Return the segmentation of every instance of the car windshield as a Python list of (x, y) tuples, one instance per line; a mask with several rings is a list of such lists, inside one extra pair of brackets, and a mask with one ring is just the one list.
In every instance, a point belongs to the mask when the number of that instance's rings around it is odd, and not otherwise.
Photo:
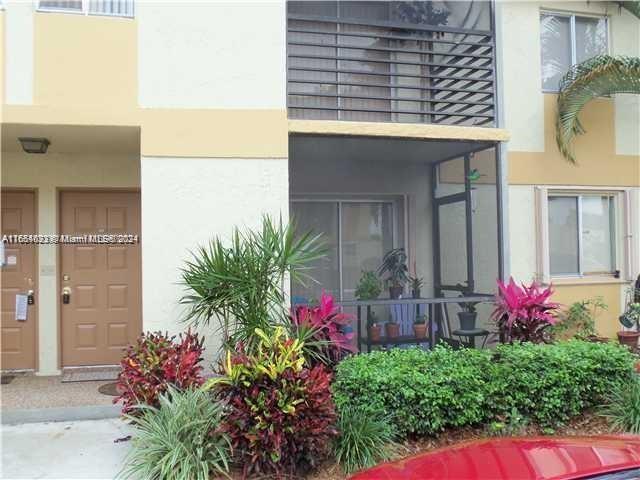
[(640, 479), (640, 469), (630, 469), (632, 470), (627, 470), (610, 473), (600, 475), (585, 477), (580, 477), (584, 480), (629, 480)]

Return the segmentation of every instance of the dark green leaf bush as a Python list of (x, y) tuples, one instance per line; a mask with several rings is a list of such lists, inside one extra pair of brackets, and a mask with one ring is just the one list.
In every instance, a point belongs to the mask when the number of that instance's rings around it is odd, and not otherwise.
[(585, 409), (599, 404), (618, 382), (630, 380), (633, 370), (633, 358), (629, 352), (615, 344), (600, 344), (574, 340), (553, 345), (531, 344), (502, 345), (493, 350), (453, 350), (440, 346), (430, 352), (414, 349), (379, 352), (351, 357), (338, 365), (334, 385), (334, 397), (338, 410), (350, 404), (374, 413), (381, 412), (392, 418), (401, 435), (431, 435), (448, 428), (479, 424), (505, 416), (515, 409), (523, 415), (544, 426), (556, 426)]
[(380, 411), (385, 417), (393, 418), (400, 434), (429, 435), (449, 427), (461, 426), (483, 422), (486, 418), (486, 388), (482, 371), (490, 366), (490, 355), (484, 350), (463, 350), (454, 352), (441, 346), (430, 353), (417, 349), (394, 349), (388, 352), (375, 352), (348, 358), (338, 365), (334, 385), (334, 399), (339, 410), (348, 405), (356, 405), (376, 415)]
[(631, 379), (634, 360), (628, 350), (616, 344), (595, 343), (572, 340), (551, 345), (537, 345), (529, 344), (500, 346), (496, 350), (489, 367), (485, 372), (485, 381), (488, 388), (487, 396), (492, 413), (496, 415), (507, 413), (514, 407), (520, 412), (542, 426), (556, 426), (588, 408), (598, 405), (612, 390), (617, 382)]

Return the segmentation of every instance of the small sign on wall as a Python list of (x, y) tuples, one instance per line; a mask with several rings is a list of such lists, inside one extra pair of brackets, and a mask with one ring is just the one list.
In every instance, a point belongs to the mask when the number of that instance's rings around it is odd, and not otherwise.
[(27, 321), (27, 314), (28, 296), (24, 294), (16, 294), (15, 315), (15, 320), (20, 321)]

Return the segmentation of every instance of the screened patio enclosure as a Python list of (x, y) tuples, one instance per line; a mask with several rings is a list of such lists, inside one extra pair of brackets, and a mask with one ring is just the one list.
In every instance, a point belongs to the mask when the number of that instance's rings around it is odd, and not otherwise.
[[(378, 270), (385, 253), (394, 248), (405, 248), (409, 275), (423, 279), (419, 300), (413, 300), (410, 286), (406, 284), (401, 300), (389, 300), (389, 290), (384, 285), (378, 304), (370, 307), (381, 322), (400, 319), (401, 335), (410, 335), (415, 315), (425, 315), (438, 322), (432, 327), (444, 338), (458, 327), (457, 313), (462, 306), (454, 301), (439, 305), (437, 313), (430, 305), (433, 299), (477, 296), (479, 301), (495, 292), (496, 279), (501, 276), (502, 254), (500, 228), (500, 176), (498, 148), (494, 142), (402, 139), (308, 135), (291, 135), (290, 140), (290, 211), (299, 231), (322, 233), (327, 249), (326, 257), (316, 262), (309, 272), (317, 282), (291, 285), (292, 303), (311, 303), (324, 291), (331, 294), (349, 310), (356, 312), (355, 290), (363, 272)], [(478, 303), (478, 326), (487, 325), (490, 305)]]

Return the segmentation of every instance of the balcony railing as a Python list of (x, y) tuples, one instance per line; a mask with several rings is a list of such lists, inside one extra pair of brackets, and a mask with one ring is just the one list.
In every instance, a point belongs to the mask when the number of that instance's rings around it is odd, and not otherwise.
[(288, 109), (290, 118), (429, 123), (435, 124), (489, 126), (495, 126), (495, 47), (493, 31), (383, 21), (340, 19), (329, 17), (289, 13), (287, 41), (288, 51)]
[(38, 0), (38, 10), (47, 12), (72, 13), (87, 15), (98, 15), (109, 16), (126, 17), (130, 18), (134, 17), (134, 0)]
[[(338, 302), (343, 311), (353, 316), (351, 326), (355, 331), (356, 346), (360, 352), (369, 351), (375, 346), (391, 347), (399, 345), (427, 345), (431, 347), (441, 341), (455, 345), (461, 345), (461, 338), (454, 339), (457, 334), (452, 322), (457, 324), (457, 320), (450, 318), (453, 314), (450, 308), (459, 310), (461, 305), (466, 304), (478, 305), (493, 302), (494, 295), (475, 293), (456, 297), (421, 298), (415, 299), (411, 298), (403, 299), (350, 300)], [(378, 316), (381, 309), (386, 309), (392, 320), (399, 324), (399, 337), (390, 338), (383, 334), (379, 340), (375, 340), (370, 337), (367, 330), (369, 318), (376, 308)], [(413, 331), (413, 324), (417, 317), (423, 317), (428, 327), (426, 337), (416, 337)], [(486, 342), (489, 332), (485, 330), (483, 346)], [(481, 318), (478, 322), (484, 322), (486, 318)]]

